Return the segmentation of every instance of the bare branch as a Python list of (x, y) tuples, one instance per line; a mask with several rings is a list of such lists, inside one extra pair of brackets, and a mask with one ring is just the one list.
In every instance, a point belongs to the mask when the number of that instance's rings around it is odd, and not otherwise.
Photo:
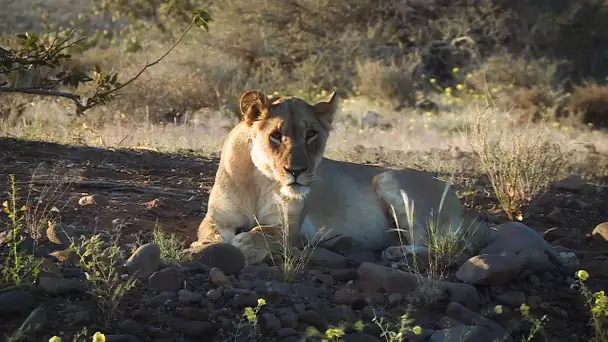
[(75, 94), (71, 93), (62, 92), (46, 90), (27, 88), (17, 88), (0, 86), (0, 93), (21, 93), (26, 94), (47, 96), (56, 97), (63, 97), (72, 100), (75, 104), (79, 112), (83, 111), (87, 109), (82, 103), (79, 96)]

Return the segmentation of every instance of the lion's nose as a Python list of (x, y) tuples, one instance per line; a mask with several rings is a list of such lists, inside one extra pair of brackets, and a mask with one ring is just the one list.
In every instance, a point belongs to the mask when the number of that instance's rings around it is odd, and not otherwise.
[(307, 169), (305, 168), (290, 168), (284, 167), (285, 171), (293, 175), (295, 181), (295, 179)]

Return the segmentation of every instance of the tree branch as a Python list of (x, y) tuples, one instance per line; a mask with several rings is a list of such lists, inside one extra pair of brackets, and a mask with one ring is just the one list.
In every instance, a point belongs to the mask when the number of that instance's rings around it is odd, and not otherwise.
[[(73, 93), (41, 89), (17, 87), (7, 87), (5, 82), (0, 84), (0, 93), (19, 93), (46, 96), (69, 98), (76, 106), (77, 110), (77, 114), (81, 115), (87, 110), (102, 102), (110, 96), (133, 82), (137, 79), (149, 68), (156, 65), (169, 55), (183, 39), (197, 21), (201, 19), (199, 15), (195, 15), (188, 26), (182, 34), (164, 54), (152, 62), (147, 62), (139, 72), (132, 78), (110, 90), (102, 92), (97, 92), (83, 103), (81, 96)], [(62, 48), (58, 52), (74, 45), (84, 39), (83, 38)], [(69, 38), (62, 43), (68, 42)], [(73, 36), (70, 33), (69, 37)], [(6, 50), (2, 49), (1, 52)]]

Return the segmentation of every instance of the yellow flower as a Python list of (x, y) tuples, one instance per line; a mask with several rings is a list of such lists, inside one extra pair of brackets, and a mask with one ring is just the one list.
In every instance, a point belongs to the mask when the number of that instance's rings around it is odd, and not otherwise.
[(467, 79), (469, 79), (473, 77), (474, 76), (470, 73), (469, 72), (466, 76)]
[(274, 91), (273, 95), (275, 96), (279, 96), (280, 92), (278, 91)]
[(98, 331), (93, 336), (93, 342), (105, 342), (106, 340), (106, 338), (104, 334)]
[(261, 298), (259, 298), (258, 301), (258, 306), (262, 306), (266, 305), (266, 303), (265, 299)]
[(360, 320), (359, 320), (355, 322), (354, 327), (355, 330), (360, 332), (364, 330), (365, 326), (365, 324)]
[(257, 319), (256, 314), (252, 307), (246, 307), (245, 310), (244, 315), (246, 318), (250, 323), (254, 323)]
[(417, 325), (412, 328), (412, 332), (416, 335), (420, 335), (422, 332), (422, 328), (418, 325)]
[(461, 70), (457, 67), (456, 67), (452, 69), (453, 74), (454, 73), (457, 73)]
[(497, 314), (501, 314), (503, 313), (503, 309), (502, 305), (496, 305), (494, 309), (494, 310)]
[(340, 328), (329, 328), (325, 333), (325, 337), (329, 339), (336, 339), (342, 337), (344, 334), (344, 330)]
[(428, 81), (432, 84), (436, 84), (437, 80), (434, 78), (432, 78)]
[(580, 270), (576, 272), (577, 279), (578, 278), (582, 280), (582, 281), (586, 281), (589, 277), (589, 275), (587, 271), (585, 270)]
[(452, 88), (450, 87), (448, 87), (444, 89), (445, 92), (449, 94), (450, 93), (452, 92)]
[(524, 303), (520, 305), (520, 310), (523, 316), (528, 316), (529, 314), (530, 307)]
[(464, 85), (460, 84), (457, 84), (456, 89), (460, 91), (462, 91), (464, 89)]
[(57, 336), (54, 336), (50, 338), (48, 342), (61, 342), (62, 340), (61, 338)]

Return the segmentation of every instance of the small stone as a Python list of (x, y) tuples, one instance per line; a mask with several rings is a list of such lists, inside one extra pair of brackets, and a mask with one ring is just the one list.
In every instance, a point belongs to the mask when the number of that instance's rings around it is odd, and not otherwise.
[(32, 294), (26, 291), (22, 290), (14, 290), (16, 291), (11, 291), (0, 294), (0, 316), (18, 316), (23, 315), (31, 310), (31, 309), (35, 304), (35, 300)]
[(230, 282), (222, 270), (216, 267), (212, 267), (209, 271), (209, 274), (211, 283), (217, 286), (226, 285), (230, 285)]
[(221, 296), (221, 292), (215, 289), (211, 289), (213, 290), (209, 290), (206, 294), (207, 299), (213, 301), (220, 299), (222, 295)]
[(295, 329), (291, 328), (285, 327), (280, 329), (279, 329), (277, 333), (277, 338), (282, 339), (287, 337), (296, 336), (297, 336), (298, 332)]
[(344, 256), (321, 247), (316, 247), (313, 251), (310, 257), (311, 262), (317, 265), (331, 267), (344, 267), (346, 258)]
[(118, 322), (117, 326), (119, 330), (123, 333), (127, 334), (136, 335), (143, 333), (145, 331), (142, 325), (132, 319), (123, 319)]
[(562, 224), (566, 222), (566, 219), (563, 213), (563, 210), (558, 208), (554, 208), (549, 214), (547, 214), (546, 218), (554, 223)]
[(397, 293), (393, 293), (388, 296), (388, 301), (391, 306), (399, 303), (403, 298), (403, 297), (401, 294)]
[(509, 291), (501, 294), (495, 297), (496, 300), (501, 303), (504, 304), (508, 305), (512, 307), (518, 307), (522, 304), (526, 303), (526, 297), (524, 293), (516, 291)]
[(180, 302), (180, 303), (187, 304), (199, 302), (202, 298), (202, 294), (201, 294), (197, 292), (193, 292), (185, 289), (181, 289), (178, 293), (178, 298)]
[(163, 292), (155, 296), (149, 298), (145, 301), (145, 305), (149, 307), (157, 307), (165, 305), (168, 301), (172, 301), (174, 302), (178, 300), (177, 295), (176, 293), (172, 292)]
[(175, 331), (191, 336), (195, 337), (199, 337), (203, 336), (207, 334), (213, 330), (213, 326), (210, 322), (196, 321), (188, 321), (178, 317), (173, 317), (170, 321), (170, 325)]
[(553, 227), (548, 229), (544, 232), (543, 237), (546, 241), (551, 242), (555, 241), (555, 240), (567, 237), (567, 233), (564, 229), (556, 227)]
[(271, 313), (265, 313), (260, 316), (260, 324), (262, 331), (269, 332), (273, 334), (277, 333), (281, 327), (281, 323), (278, 317)]
[(210, 314), (210, 310), (190, 307), (184, 307), (182, 308), (177, 308), (177, 314), (181, 317), (187, 320), (200, 321), (208, 321), (209, 319)]
[(135, 336), (127, 334), (107, 334), (109, 335), (105, 335), (105, 341), (108, 342), (137, 342), (138, 340)]
[(580, 192), (584, 184), (583, 178), (579, 175), (571, 175), (555, 183), (555, 188), (562, 190), (573, 192)]
[(126, 262), (124, 266), (131, 275), (135, 275), (140, 279), (147, 279), (157, 270), (161, 255), (160, 247), (154, 243), (147, 243), (137, 248)]
[(328, 327), (328, 323), (325, 318), (315, 311), (308, 310), (298, 314), (298, 320), (303, 323), (311, 325), (315, 327), (320, 331), (326, 331)]
[(608, 241), (608, 222), (604, 222), (599, 224), (594, 228), (592, 232), (592, 236), (595, 240), (604, 242)]
[(169, 267), (158, 271), (153, 273), (149, 278), (149, 287), (153, 290), (159, 292), (175, 292), (179, 291), (182, 286), (181, 277), (181, 272), (179, 268), (173, 267)]
[(245, 293), (237, 293), (234, 297), (232, 301), (232, 306), (238, 308), (242, 308), (248, 306), (253, 307), (257, 306), (257, 304), (258, 298), (256, 293), (254, 292), (249, 292)]
[(216, 267), (220, 269), (226, 275), (237, 275), (245, 266), (245, 257), (241, 250), (237, 247), (227, 243), (215, 243), (206, 246), (199, 254), (198, 261), (206, 265), (211, 268)]
[(533, 309), (539, 308), (542, 302), (542, 300), (540, 297), (536, 296), (529, 296), (527, 299), (527, 303), (530, 308)]
[(533, 274), (528, 277), (528, 281), (537, 288), (540, 288), (541, 286), (541, 281), (539, 277)]
[(80, 206), (97, 205), (106, 206), (104, 205), (110, 204), (109, 203), (108, 199), (103, 196), (95, 194), (92, 195), (84, 196), (79, 199), (78, 203)]

